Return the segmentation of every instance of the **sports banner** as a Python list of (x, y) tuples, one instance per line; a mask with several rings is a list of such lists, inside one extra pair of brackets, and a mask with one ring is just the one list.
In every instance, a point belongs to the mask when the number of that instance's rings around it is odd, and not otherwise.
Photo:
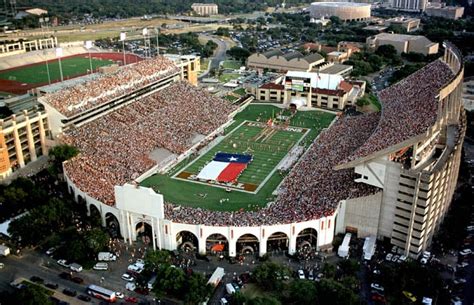
[(236, 181), (238, 177), (252, 160), (252, 156), (250, 155), (239, 154), (221, 153), (217, 153), (211, 162), (206, 165), (199, 173), (197, 176), (198, 179), (207, 180), (214, 180), (220, 182), (232, 182)]

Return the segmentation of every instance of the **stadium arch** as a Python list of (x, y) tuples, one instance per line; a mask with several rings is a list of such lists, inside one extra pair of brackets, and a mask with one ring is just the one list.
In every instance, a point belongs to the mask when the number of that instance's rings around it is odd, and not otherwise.
[(148, 244), (152, 242), (153, 236), (153, 231), (151, 223), (149, 223), (146, 219), (142, 219), (136, 223), (135, 226), (135, 240), (141, 239), (145, 244)]
[(185, 252), (196, 251), (199, 249), (199, 241), (197, 236), (193, 233), (189, 231), (185, 230), (181, 231), (176, 234), (176, 240), (177, 248), (180, 249), (184, 250)]
[(266, 248), (267, 252), (287, 252), (289, 248), (289, 235), (285, 233), (280, 231), (272, 234), (266, 239)]
[(259, 238), (253, 234), (249, 233), (247, 233), (242, 235), (237, 239), (236, 243), (236, 247), (237, 253), (245, 255), (249, 255), (257, 253), (259, 253), (259, 249), (260, 243)]
[(309, 227), (300, 231), (297, 236), (296, 242), (297, 250), (302, 251), (310, 251), (313, 249), (318, 249), (318, 233), (316, 229), (314, 228)]
[(107, 230), (108, 228), (109, 233), (112, 237), (113, 238), (122, 238), (121, 232), (120, 229), (120, 223), (118, 217), (111, 212), (107, 212), (105, 215), (105, 221)]
[(229, 242), (227, 238), (227, 237), (222, 234), (218, 233), (215, 233), (210, 235), (205, 239), (206, 249), (206, 253), (216, 254), (220, 253), (221, 254), (225, 254), (229, 252)]

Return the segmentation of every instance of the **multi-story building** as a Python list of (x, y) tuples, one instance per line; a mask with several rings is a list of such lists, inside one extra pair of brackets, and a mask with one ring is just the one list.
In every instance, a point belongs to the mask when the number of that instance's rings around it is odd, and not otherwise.
[(218, 5), (213, 3), (193, 3), (191, 7), (194, 12), (199, 15), (204, 16), (217, 15), (218, 13)]
[(304, 107), (316, 107), (334, 110), (343, 110), (347, 105), (351, 105), (356, 101), (358, 97), (362, 96), (365, 90), (365, 82), (360, 81), (356, 82), (352, 82), (346, 81), (341, 75), (335, 75), (319, 73), (292, 71), (289, 71), (286, 75), (275, 82), (265, 84), (259, 87), (256, 91), (256, 100), (269, 101), (283, 104), (287, 106)]
[(408, 53), (412, 52), (416, 53), (420, 53), (424, 55), (435, 54), (438, 52), (439, 44), (432, 42), (424, 36), (418, 35), (390, 34), (391, 33), (381, 33), (374, 36), (371, 36), (367, 38), (366, 42), (369, 49), (376, 50), (379, 46), (386, 45), (390, 45), (394, 46), (398, 53)]
[(314, 53), (305, 56), (299, 52), (284, 53), (276, 48), (275, 50), (271, 50), (264, 53), (255, 53), (248, 57), (247, 62), (247, 68), (252, 69), (261, 70), (266, 69), (278, 72), (297, 71), (301, 71), (308, 72), (320, 64), (324, 63), (324, 59), (321, 55)]
[(392, 25), (397, 26), (401, 26), (407, 32), (412, 32), (418, 30), (420, 26), (420, 19), (416, 18), (399, 17), (395, 17), (393, 18), (387, 19), (384, 24), (388, 26)]
[(163, 55), (169, 59), (175, 62), (175, 63), (181, 70), (181, 79), (186, 80), (197, 87), (198, 81), (198, 74), (200, 70), (200, 57), (195, 55), (184, 55), (168, 54)]
[(404, 11), (410, 11), (417, 12), (424, 11), (426, 8), (428, 0), (392, 0), (392, 8)]
[(40, 155), (47, 155), (47, 140), (49, 136), (49, 128), (47, 115), (45, 111), (33, 110), (28, 111), (24, 110), (22, 113), (14, 115), (5, 119), (0, 120), (0, 178), (3, 179), (8, 176), (14, 171), (25, 166), (30, 162), (35, 161)]
[(438, 17), (455, 20), (462, 18), (462, 17), (464, 13), (464, 7), (460, 6), (444, 6), (440, 4), (438, 5), (433, 4), (431, 5), (430, 5), (426, 8), (425, 13), (427, 16)]

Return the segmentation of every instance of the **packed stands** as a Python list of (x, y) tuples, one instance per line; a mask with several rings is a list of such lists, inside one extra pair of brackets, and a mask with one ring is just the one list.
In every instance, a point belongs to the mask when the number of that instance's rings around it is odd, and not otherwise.
[(333, 214), (340, 200), (368, 195), (374, 193), (376, 189), (364, 184), (358, 184), (354, 182), (354, 170), (344, 170), (336, 171), (332, 168), (343, 160), (367, 140), (376, 127), (380, 118), (378, 113), (370, 114), (351, 117), (347, 116), (341, 118), (327, 130), (323, 131), (318, 138), (285, 179), (281, 191), (275, 202), (268, 207), (255, 211), (219, 212), (174, 205), (170, 203), (165, 204), (165, 214), (166, 218), (179, 223), (212, 225), (217, 226), (249, 226), (279, 224), (306, 221), (316, 219)]
[[(69, 178), (80, 189), (92, 197), (110, 205), (114, 204), (114, 186), (130, 182), (154, 166), (156, 162), (150, 159), (149, 153), (158, 148), (163, 148), (180, 155), (192, 146), (191, 140), (196, 134), (207, 135), (229, 120), (228, 115), (236, 108), (225, 101), (198, 89), (186, 82), (182, 81), (173, 84), (162, 90), (99, 118), (78, 128), (68, 130), (64, 133), (63, 142), (79, 147), (80, 154), (64, 165)], [(150, 63), (168, 65), (168, 61), (161, 59), (150, 62), (141, 68), (140, 73), (149, 70), (155, 71), (159, 68), (150, 65)], [(135, 67), (129, 74), (139, 73)]]
[(152, 59), (141, 61), (135, 64), (120, 67), (115, 73), (104, 74), (94, 81), (88, 82), (53, 93), (44, 96), (44, 101), (49, 104), (62, 114), (69, 117), (107, 102), (114, 98), (130, 93), (136, 90), (161, 79), (179, 72), (179, 68), (170, 60), (160, 56)]
[(345, 161), (351, 161), (365, 157), (424, 133), (435, 123), (437, 117), (438, 103), (436, 96), (441, 88), (454, 77), (453, 72), (447, 64), (440, 60), (436, 60), (392, 86), (380, 92), (379, 97), (382, 104), (382, 113), (380, 122), (371, 137), (353, 154), (348, 157)]

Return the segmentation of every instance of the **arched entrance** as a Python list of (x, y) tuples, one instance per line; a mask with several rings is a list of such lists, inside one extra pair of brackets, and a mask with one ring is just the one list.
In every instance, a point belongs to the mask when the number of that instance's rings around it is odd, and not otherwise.
[(239, 253), (245, 255), (250, 255), (256, 253), (258, 253), (259, 249), (259, 241), (257, 237), (255, 235), (251, 234), (245, 234), (241, 236), (240, 236), (236, 243), (236, 247), (237, 253)]
[(137, 241), (140, 240), (145, 244), (147, 245), (151, 243), (152, 241), (152, 228), (150, 224), (144, 221), (140, 221), (142, 222), (137, 223), (136, 228), (135, 227), (137, 236), (136, 234)]
[(206, 252), (209, 253), (217, 255), (223, 255), (227, 253), (228, 253), (229, 248), (228, 247), (228, 241), (226, 237), (224, 235), (220, 234), (213, 234), (206, 238)]
[(316, 230), (313, 228), (307, 228), (299, 232), (296, 242), (296, 247), (299, 252), (309, 252), (317, 249), (317, 239), (318, 235)]
[[(100, 226), (102, 225), (101, 214), (98, 208), (93, 204), (92, 203), (89, 207), (89, 213), (90, 220), (92, 224)], [(80, 201), (82, 197), (80, 196), (78, 196), (78, 201)]]
[(267, 252), (284, 252), (288, 251), (289, 239), (288, 235), (282, 232), (276, 232), (274, 233), (268, 237), (267, 242)]
[(116, 216), (110, 212), (105, 215), (106, 228), (107, 228), (109, 233), (112, 238), (120, 238), (122, 237), (120, 233), (120, 225), (118, 220)]
[(177, 248), (182, 250), (186, 252), (195, 251), (198, 249), (198, 238), (192, 233), (188, 231), (182, 231), (176, 234), (176, 236)]

